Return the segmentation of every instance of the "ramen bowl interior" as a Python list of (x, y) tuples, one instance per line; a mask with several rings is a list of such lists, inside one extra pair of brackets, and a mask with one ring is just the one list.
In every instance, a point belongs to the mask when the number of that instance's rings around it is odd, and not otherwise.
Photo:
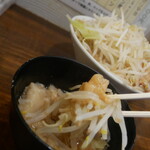
[[(82, 63), (87, 65), (96, 70), (101, 74), (105, 76), (104, 77), (110, 81), (113, 86), (114, 86), (118, 93), (133, 93), (140, 92), (134, 89), (130, 86), (124, 83), (115, 75), (111, 72), (108, 71), (97, 61), (96, 60), (84, 47), (81, 43), (77, 36), (76, 37), (75, 31), (71, 23), (70, 26), (70, 30), (73, 43), (74, 49), (76, 60), (77, 60)], [(78, 19), (87, 21), (90, 20), (90, 22), (93, 18), (86, 16), (76, 16), (71, 19), (74, 20)]]
[[(26, 86), (30, 84), (32, 82), (38, 82), (43, 84), (47, 86), (51, 84), (55, 85), (57, 88), (61, 88), (63, 90), (69, 90), (69, 88), (73, 86), (89, 80), (93, 74), (98, 73), (92, 69), (73, 60), (65, 58), (59, 57), (38, 57), (33, 59), (32, 59), (23, 64), (17, 71), (14, 76), (12, 83), (12, 110), (10, 114), (10, 121), (14, 138), (16, 143), (17, 148), (20, 150), (28, 150), (32, 149), (41, 150), (50, 150), (54, 149), (52, 148), (42, 141), (30, 128), (23, 118), (19, 110), (18, 105), (18, 100)], [(117, 150), (121, 149), (121, 132), (119, 127), (110, 117), (109, 122), (110, 137), (111, 139), (109, 143), (110, 147), (107, 149), (112, 150)], [(135, 128), (134, 119), (132, 118), (125, 118), (125, 120), (128, 136), (128, 143), (126, 149), (127, 150), (131, 149), (134, 143), (135, 135)], [(123, 100), (122, 105), (122, 106), (124, 110), (129, 110), (128, 104), (124, 101)], [(114, 88), (110, 85), (110, 88), (115, 92)]]

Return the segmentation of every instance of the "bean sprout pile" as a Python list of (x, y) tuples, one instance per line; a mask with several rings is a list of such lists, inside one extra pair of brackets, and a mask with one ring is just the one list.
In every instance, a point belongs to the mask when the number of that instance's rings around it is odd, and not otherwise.
[(108, 143), (111, 137), (108, 128), (108, 120), (111, 116), (115, 122), (119, 124), (122, 134), (122, 150), (124, 150), (126, 146), (127, 142), (127, 133), (124, 119), (122, 114), (121, 107), (121, 103), (119, 99), (111, 99), (112, 91), (108, 87), (109, 81), (103, 78), (103, 76), (99, 74), (94, 74), (90, 80), (79, 85), (72, 87), (69, 92), (57, 88), (53, 85), (46, 87), (40, 83), (30, 83), (25, 89), (22, 95), (19, 100), (19, 108), (24, 118), (27, 123), (36, 134), (46, 143), (52, 147), (57, 150), (82, 150), (80, 149), (89, 150), (104, 150), (109, 146)]
[(125, 22), (123, 13), (121, 10), (121, 19), (116, 14), (114, 10), (111, 16), (105, 16), (101, 15), (101, 16), (94, 15), (94, 17), (90, 19), (77, 19), (73, 20), (68, 17), (71, 23), (75, 30), (75, 33), (85, 49), (102, 65), (109, 71), (118, 76), (116, 77), (126, 84), (132, 87), (136, 90), (140, 92), (150, 92), (150, 46), (149, 41), (145, 38), (143, 29), (135, 25), (131, 25)]

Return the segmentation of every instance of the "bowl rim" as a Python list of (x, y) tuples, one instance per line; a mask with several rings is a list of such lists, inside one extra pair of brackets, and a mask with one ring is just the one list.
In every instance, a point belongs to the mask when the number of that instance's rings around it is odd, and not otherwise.
[[(135, 89), (131, 86), (125, 83), (121, 80), (120, 80), (118, 75), (116, 75), (112, 72), (111, 72), (104, 68), (104, 66), (97, 61), (96, 60), (84, 47), (81, 43), (77, 36), (76, 36), (74, 28), (70, 22), (70, 31), (73, 38), (84, 54), (92, 60), (92, 61), (96, 66), (96, 67), (100, 69), (112, 79), (117, 83), (122, 86), (134, 93), (139, 93), (143, 92)], [(94, 20), (94, 18), (89, 16), (82, 15), (78, 15), (73, 17), (72, 16), (72, 20), (80, 19), (81, 20)]]

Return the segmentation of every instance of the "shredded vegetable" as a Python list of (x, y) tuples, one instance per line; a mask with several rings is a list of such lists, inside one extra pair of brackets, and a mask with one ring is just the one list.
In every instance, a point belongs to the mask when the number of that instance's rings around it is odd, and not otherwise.
[(89, 150), (103, 150), (110, 145), (107, 144), (110, 138), (108, 127), (108, 119), (112, 116), (115, 122), (119, 123), (122, 133), (122, 150), (124, 150), (127, 144), (127, 134), (124, 120), (121, 109), (121, 103), (119, 99), (111, 99), (109, 95), (114, 93), (108, 88), (109, 81), (105, 79), (100, 74), (96, 74), (87, 82), (82, 83), (81, 85), (75, 86), (79, 88), (77, 91), (65, 92), (58, 88), (52, 85), (46, 87), (39, 83), (32, 83), (26, 87), (23, 94), (19, 100), (19, 108), (24, 118), (34, 132), (42, 139), (48, 144), (57, 150), (82, 150), (80, 149)]
[(101, 16), (94, 15), (94, 17), (90, 19), (77, 19), (73, 20), (68, 17), (75, 30), (75, 33), (85, 49), (102, 65), (109, 71), (115, 74), (121, 80), (126, 84), (134, 88), (135, 90), (143, 92), (150, 92), (150, 45), (147, 39), (145, 38), (143, 29), (135, 25), (131, 25), (125, 22), (123, 12), (121, 11), (122, 18), (120, 18), (116, 15), (114, 11), (110, 17), (101, 15)]

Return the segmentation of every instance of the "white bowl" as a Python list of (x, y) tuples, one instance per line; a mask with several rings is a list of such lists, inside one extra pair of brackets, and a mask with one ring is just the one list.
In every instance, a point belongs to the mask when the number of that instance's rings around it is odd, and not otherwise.
[[(139, 92), (132, 87), (126, 84), (122, 81), (119, 78), (119, 77), (111, 72), (108, 71), (98, 62), (96, 60), (83, 46), (80, 41), (77, 37), (74, 30), (73, 26), (70, 23), (70, 30), (73, 42), (74, 49), (76, 60), (91, 67), (96, 70), (111, 82), (111, 83), (116, 89), (118, 93), (134, 93)], [(80, 15), (72, 18), (74, 20), (78, 19), (83, 20), (91, 20), (95, 19), (87, 16), (85, 16)]]

